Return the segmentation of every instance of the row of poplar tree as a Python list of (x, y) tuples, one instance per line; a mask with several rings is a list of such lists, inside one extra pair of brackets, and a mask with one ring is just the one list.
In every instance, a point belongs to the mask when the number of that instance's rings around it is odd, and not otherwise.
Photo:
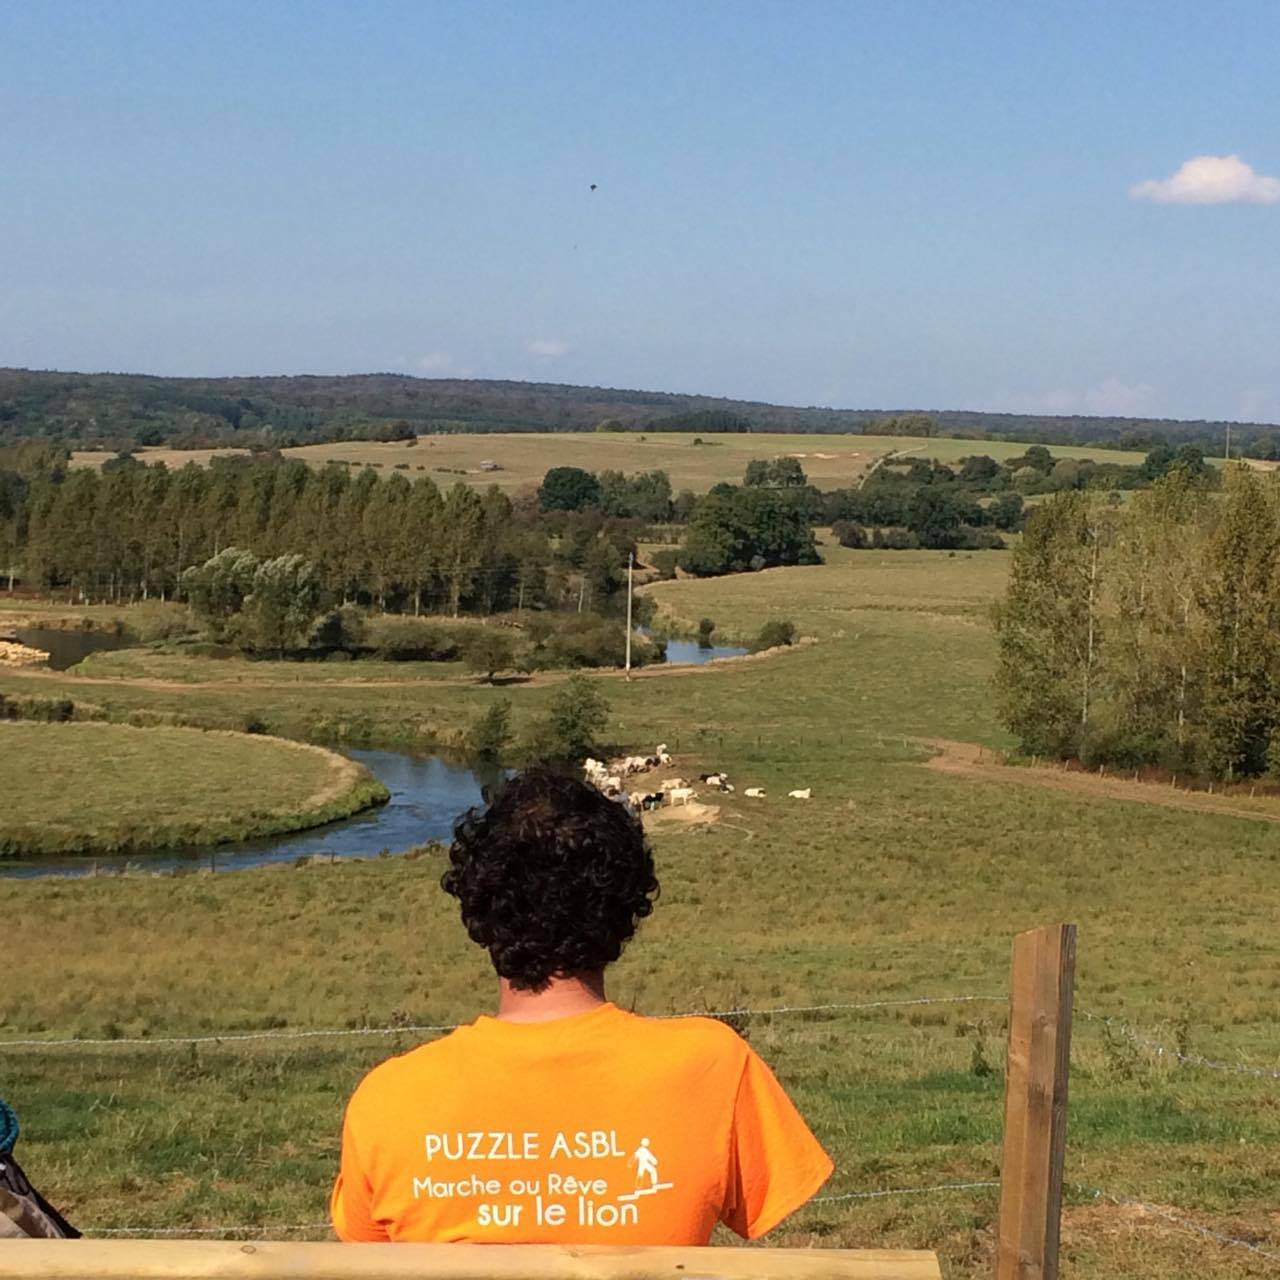
[(509, 498), (494, 486), (483, 492), (459, 481), (443, 491), (428, 477), (389, 476), (332, 465), (316, 470), (300, 462), (234, 459), (172, 470), (129, 462), (97, 472), (84, 468), (34, 467), (24, 479), (23, 493), (0, 528), (0, 564), (20, 563), (24, 584), (36, 588), (69, 588), (87, 600), (123, 600), (174, 597), (185, 571), (234, 546), (266, 558), (300, 554), (315, 566), (325, 594), (333, 600), (364, 600), (392, 610), (490, 613), (518, 607), (602, 607), (624, 584), (627, 552), (634, 546), (634, 527), (593, 513), (544, 515), (515, 511)]
[(1280, 770), (1280, 483), (1237, 463), (1228, 467), (1221, 492), (1180, 465), (1124, 506), (1099, 492), (1068, 492), (1054, 496), (1035, 511), (1014, 554), (1008, 593), (996, 611), (999, 657), (997, 685), (1003, 716), (1027, 753), (1133, 768), (1154, 764), (1176, 774), (1227, 781)]

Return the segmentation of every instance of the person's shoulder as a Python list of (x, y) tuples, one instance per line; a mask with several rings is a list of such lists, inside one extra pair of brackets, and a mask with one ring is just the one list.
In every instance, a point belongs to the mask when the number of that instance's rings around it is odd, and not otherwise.
[(632, 1014), (629, 1019), (630, 1033), (638, 1039), (646, 1039), (655, 1044), (661, 1043), (678, 1052), (739, 1063), (744, 1060), (749, 1051), (747, 1044), (735, 1030), (723, 1021), (712, 1017), (696, 1016), (647, 1017)]
[(451, 1071), (450, 1062), (464, 1037), (465, 1027), (452, 1031), (444, 1036), (387, 1059), (370, 1069), (359, 1083), (352, 1096), (351, 1105), (357, 1107), (407, 1088), (419, 1087), (424, 1078)]

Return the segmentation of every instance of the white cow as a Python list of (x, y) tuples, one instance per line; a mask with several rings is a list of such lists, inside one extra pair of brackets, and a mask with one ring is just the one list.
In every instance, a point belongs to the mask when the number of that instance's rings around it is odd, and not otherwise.
[(622, 790), (622, 778), (617, 775), (603, 777), (599, 784), (600, 789), (606, 792)]
[(685, 787), (689, 784), (682, 778), (672, 778), (659, 783), (657, 789), (661, 792), (668, 792)]
[(808, 788), (791, 790), (788, 794), (789, 798), (801, 799), (806, 800), (812, 797), (812, 787)]
[(761, 787), (752, 787), (745, 790), (744, 795), (750, 798), (765, 798), (765, 790)]
[(667, 792), (667, 800), (669, 805), (673, 806), (677, 804), (687, 804), (694, 796), (696, 791), (691, 787), (685, 786), (672, 789)]

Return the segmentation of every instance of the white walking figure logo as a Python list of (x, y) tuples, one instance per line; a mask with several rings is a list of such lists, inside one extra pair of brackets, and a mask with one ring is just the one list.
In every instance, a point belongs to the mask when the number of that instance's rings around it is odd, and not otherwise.
[(649, 1145), (649, 1139), (645, 1136), (629, 1162), (636, 1167), (636, 1184), (638, 1190), (642, 1180), (648, 1178), (650, 1185), (650, 1190), (656, 1190), (658, 1186), (658, 1162)]

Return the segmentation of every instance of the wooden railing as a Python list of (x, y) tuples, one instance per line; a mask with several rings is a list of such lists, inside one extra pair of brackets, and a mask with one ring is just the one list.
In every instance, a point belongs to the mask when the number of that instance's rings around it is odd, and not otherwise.
[(657, 1280), (941, 1280), (936, 1256), (931, 1252), (720, 1248), (431, 1245), (82, 1240), (78, 1241), (0, 1241), (0, 1276), (8, 1280), (423, 1280)]
[[(485, 1280), (941, 1280), (937, 1257), (928, 1251), (818, 1249), (433, 1245), (349, 1245), (334, 1243), (120, 1240), (0, 1240), (0, 1280)], [(1057, 1280), (1075, 949), (1075, 926), (1056, 925), (1021, 934), (1014, 941), (1009, 1019), (1000, 1210), (995, 1280)]]

